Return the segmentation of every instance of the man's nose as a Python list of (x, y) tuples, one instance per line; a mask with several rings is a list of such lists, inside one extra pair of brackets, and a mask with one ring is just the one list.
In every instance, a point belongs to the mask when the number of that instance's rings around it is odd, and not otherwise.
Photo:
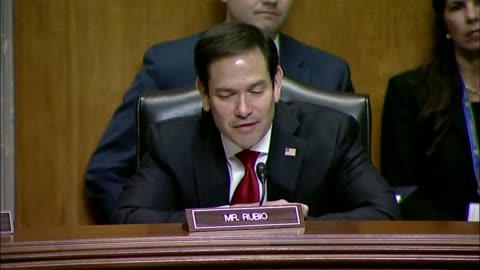
[(278, 0), (261, 0), (262, 4), (275, 5), (277, 4)]
[(252, 112), (252, 108), (246, 98), (245, 95), (242, 94), (238, 96), (238, 98), (236, 108), (236, 113), (238, 117), (244, 118), (248, 117), (251, 113)]

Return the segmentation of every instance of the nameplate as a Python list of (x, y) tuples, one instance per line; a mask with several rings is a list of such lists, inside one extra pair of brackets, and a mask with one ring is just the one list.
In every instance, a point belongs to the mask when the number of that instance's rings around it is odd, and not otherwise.
[(300, 204), (287, 204), (289, 205), (275, 206), (237, 207), (200, 208), (194, 209), (186, 209), (186, 224), (184, 224), (185, 229), (191, 232), (223, 230), (265, 229), (266, 228), (295, 228), (304, 227), (304, 218), (302, 208)]
[(1, 211), (0, 214), (0, 230), (1, 234), (8, 234), (13, 233), (13, 227), (12, 222), (11, 215), (10, 211)]

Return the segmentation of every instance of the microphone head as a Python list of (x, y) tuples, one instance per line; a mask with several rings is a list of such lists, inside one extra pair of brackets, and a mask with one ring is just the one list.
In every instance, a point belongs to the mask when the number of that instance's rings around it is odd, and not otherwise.
[(263, 183), (267, 177), (267, 169), (265, 163), (261, 162), (257, 164), (256, 169), (257, 175), (260, 181)]

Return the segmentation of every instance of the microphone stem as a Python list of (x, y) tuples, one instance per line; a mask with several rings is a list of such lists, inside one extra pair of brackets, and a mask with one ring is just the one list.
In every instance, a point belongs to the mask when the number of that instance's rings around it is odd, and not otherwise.
[(261, 184), (262, 182), (262, 193), (261, 198), (259, 204), (259, 206), (262, 206), (264, 203), (265, 196), (266, 190), (266, 183), (265, 179), (262, 179)]

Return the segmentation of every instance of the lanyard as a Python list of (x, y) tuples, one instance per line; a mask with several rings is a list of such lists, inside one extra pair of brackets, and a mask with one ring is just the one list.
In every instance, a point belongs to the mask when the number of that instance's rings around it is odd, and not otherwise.
[(479, 141), (477, 137), (476, 128), (473, 112), (471, 105), (468, 99), (466, 87), (462, 80), (462, 86), (463, 90), (462, 97), (462, 101), (465, 117), (469, 140), (470, 144), (471, 154), (473, 165), (475, 177), (477, 182), (477, 187), (480, 195), (480, 173), (479, 175), (480, 167)]

